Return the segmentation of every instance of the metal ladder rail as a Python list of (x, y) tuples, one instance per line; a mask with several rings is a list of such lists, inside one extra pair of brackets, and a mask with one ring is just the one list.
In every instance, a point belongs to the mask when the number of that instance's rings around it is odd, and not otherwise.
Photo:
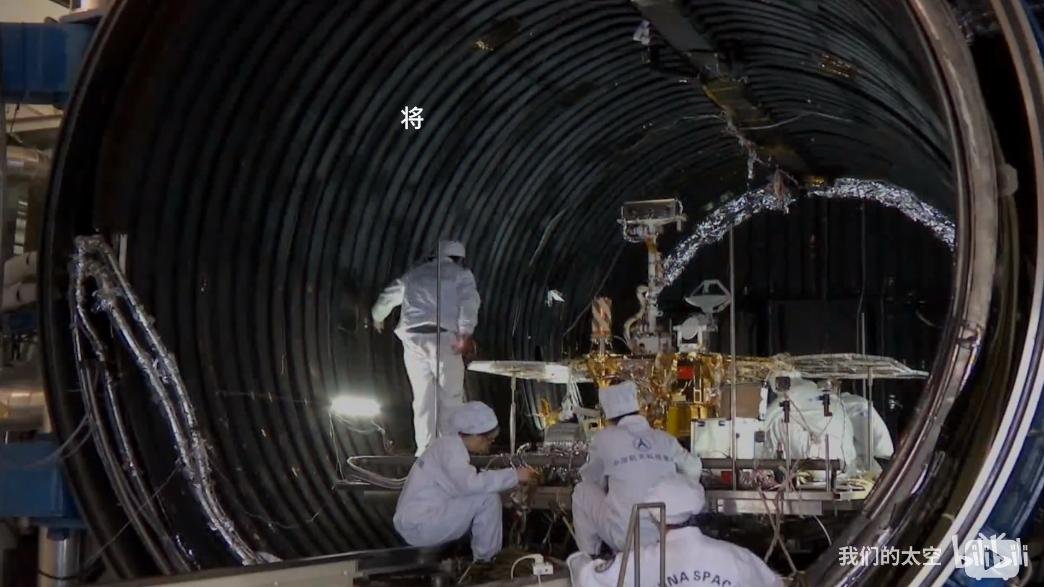
[(640, 550), (641, 552), (639, 515), (642, 510), (657, 510), (659, 514), (657, 524), (660, 535), (660, 540), (658, 545), (660, 557), (659, 586), (666, 586), (666, 558), (665, 541), (666, 537), (665, 504), (660, 502), (658, 503), (640, 503), (633, 506), (631, 511), (627, 533), (627, 541), (624, 549), (621, 554), (621, 566), (617, 581), (617, 587), (623, 587), (627, 569), (629, 554), (633, 554), (634, 562), (634, 587), (641, 587), (640, 564)]

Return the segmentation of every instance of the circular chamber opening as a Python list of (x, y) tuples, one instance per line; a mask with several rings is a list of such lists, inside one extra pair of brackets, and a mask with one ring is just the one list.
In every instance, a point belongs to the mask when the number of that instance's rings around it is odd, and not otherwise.
[[(615, 353), (631, 353), (640, 328), (624, 320), (640, 310), (635, 290), (647, 281), (648, 247), (625, 241), (619, 220), (624, 203), (665, 198), (679, 202), (689, 220), (659, 237), (665, 271), (658, 327), (682, 326), (695, 310), (685, 299), (706, 280), (719, 280), (731, 292), (731, 307), (717, 315), (702, 348), (723, 357), (857, 353), (891, 357), (931, 377), (909, 380), (828, 377), (835, 390), (871, 400), (897, 447), (869, 496), (848, 513), (787, 518), (789, 558), (817, 585), (876, 579), (934, 580), (950, 567), (872, 567), (839, 565), (840, 547), (935, 547), (983, 528), (979, 510), (997, 502), (1036, 407), (1037, 218), (1040, 124), (1032, 105), (1041, 81), (1026, 14), (999, 6), (987, 14), (997, 30), (980, 32), (965, 18), (972, 50), (948, 7), (927, 2), (700, 2), (640, 1), (439, 3), (230, 1), (165, 3), (125, 0), (103, 22), (68, 116), (51, 186), (41, 274), (48, 386), (56, 428), (68, 436), (87, 413), (97, 423), (94, 450), (69, 460), (70, 475), (93, 532), (113, 542), (104, 555), (120, 574), (168, 573), (232, 564), (247, 551), (293, 558), (400, 545), (389, 520), (395, 502), (337, 488), (345, 456), (413, 452), (411, 389), (397, 338), (374, 330), (369, 310), (382, 288), (449, 238), (465, 241), (482, 300), (477, 338), (480, 360), (567, 361), (591, 352), (591, 304), (598, 295), (613, 299)], [(96, 281), (75, 296), (76, 277), (99, 266), (75, 257), (75, 236), (101, 235), (117, 254), (108, 260), (121, 268), (137, 297), (125, 314), (147, 313), (167, 353), (127, 346), (126, 332), (148, 342), (149, 328), (114, 325), (90, 303), (107, 285)], [(567, 392), (560, 386), (522, 381), (518, 384), (519, 442), (539, 443)], [(757, 549), (775, 535), (766, 516), (743, 515), (707, 529)], [(509, 380), (471, 372), (465, 382), (467, 396), (493, 404), (503, 424), (509, 416)], [(331, 401), (343, 395), (379, 403), (383, 430), (345, 423), (330, 414)], [(205, 447), (210, 482), (193, 475), (192, 446)], [(1011, 91), (982, 90), (978, 76)], [(580, 397), (593, 407), (594, 388), (580, 387)], [(348, 411), (373, 404), (340, 400)], [(169, 386), (168, 402), (154, 387)]]

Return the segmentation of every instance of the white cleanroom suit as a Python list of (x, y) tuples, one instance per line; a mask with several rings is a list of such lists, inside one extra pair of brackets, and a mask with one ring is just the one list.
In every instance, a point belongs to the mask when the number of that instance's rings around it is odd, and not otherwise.
[[(395, 529), (411, 546), (424, 547), (437, 546), (458, 539), (470, 530), (473, 556), (476, 560), (491, 560), (502, 549), (502, 505), (499, 493), (517, 487), (518, 475), (512, 468), (479, 472), (470, 463), (470, 456), (459, 434), (453, 433), (436, 439), (413, 465), (398, 501), (393, 519)], [(497, 422), (492, 410), (479, 402), (468, 402), (454, 411), (449, 422), (459, 431), (468, 434), (480, 434), (496, 429)]]
[[(698, 483), (702, 468), (700, 459), (684, 449), (675, 438), (664, 432), (652, 428), (643, 416), (635, 414), (623, 418), (616, 424), (598, 432), (589, 444), (588, 461), (580, 470), (581, 480), (574, 489), (572, 500), (575, 537), (580, 550), (593, 556), (598, 554), (603, 542), (615, 551), (622, 550), (625, 544), (632, 507), (642, 499), (652, 485), (662, 478), (681, 472)], [(607, 419), (611, 419), (638, 411), (637, 389), (632, 381), (599, 390), (600, 403)], [(658, 532), (647, 519), (640, 523), (642, 544), (658, 541)]]
[[(777, 458), (781, 450), (784, 459), (789, 452), (790, 459), (840, 459), (843, 473), (854, 472), (857, 457), (854, 442), (855, 428), (837, 395), (820, 390), (813, 382), (801, 378), (800, 374), (795, 372), (783, 372), (770, 377), (770, 383), (777, 395), (768, 408), (765, 423), (766, 440), (763, 446), (763, 458)], [(789, 391), (777, 390), (775, 379), (779, 376), (788, 376), (791, 382)], [(789, 424), (785, 421), (784, 400), (790, 401)], [(829, 409), (831, 415), (827, 416), (824, 410), (824, 396), (829, 396), (830, 402)], [(823, 480), (826, 476), (825, 472), (815, 472), (815, 478)]]
[[(854, 445), (857, 457), (856, 462), (859, 469), (874, 474), (879, 474), (882, 470), (876, 459), (889, 459), (893, 456), (894, 448), (891, 435), (883, 419), (873, 406), (864, 398), (855, 394), (845, 392), (840, 395), (841, 402), (854, 427)], [(869, 447), (869, 462), (867, 458), (867, 447)]]
[(460, 337), (470, 337), (476, 328), (481, 300), (471, 271), (455, 262), (453, 258), (464, 258), (464, 245), (454, 241), (443, 241), (436, 258), (414, 268), (385, 288), (372, 308), (372, 319), (380, 325), (395, 307), (402, 305), (400, 321), (395, 331), (403, 344), (405, 368), (412, 387), (416, 452), (419, 456), (438, 433), (444, 433), (446, 419), (442, 416), (463, 402), (465, 368), (460, 352), (455, 346)]
[[(668, 586), (779, 587), (783, 585), (782, 579), (752, 552), (730, 543), (705, 536), (696, 526), (684, 526), (668, 530), (665, 545), (665, 578)], [(647, 503), (664, 503), (666, 512), (666, 522), (671, 525), (685, 524), (692, 516), (702, 510), (705, 501), (702, 488), (690, 481), (673, 476), (656, 485), (642, 500)], [(579, 551), (568, 558), (569, 570), (573, 587), (615, 587), (622, 567), (622, 553), (617, 554), (610, 564), (592, 558)], [(660, 566), (660, 544), (654, 543), (641, 548), (638, 554), (640, 565), (640, 587), (654, 587), (659, 584)], [(634, 554), (629, 552), (623, 585), (634, 587)], [(657, 520), (658, 516), (643, 512), (643, 515)]]

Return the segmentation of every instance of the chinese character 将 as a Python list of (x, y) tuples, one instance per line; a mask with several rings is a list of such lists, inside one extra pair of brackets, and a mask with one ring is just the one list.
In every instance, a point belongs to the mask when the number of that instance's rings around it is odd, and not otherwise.
[(400, 111), (403, 116), (401, 123), (405, 129), (409, 129), (411, 126), (419, 131), (424, 120), (421, 116), (423, 109), (419, 107), (413, 107), (407, 106)]

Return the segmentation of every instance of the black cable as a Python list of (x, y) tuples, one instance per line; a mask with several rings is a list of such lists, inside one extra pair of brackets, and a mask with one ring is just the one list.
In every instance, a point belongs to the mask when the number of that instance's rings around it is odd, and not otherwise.
[(563, 334), (562, 339), (563, 345), (566, 338), (569, 334), (576, 326), (593, 305), (594, 300), (598, 295), (601, 290), (612, 273), (624, 249), (622, 246), (618, 248), (617, 252), (598, 285), (592, 293), (590, 302), (578, 314)]
[(11, 123), (8, 130), (8, 135), (13, 135), (13, 131), (18, 114), (20, 110), (22, 104), (20, 102), (14, 106), (15, 108), (13, 112), (12, 117)]

